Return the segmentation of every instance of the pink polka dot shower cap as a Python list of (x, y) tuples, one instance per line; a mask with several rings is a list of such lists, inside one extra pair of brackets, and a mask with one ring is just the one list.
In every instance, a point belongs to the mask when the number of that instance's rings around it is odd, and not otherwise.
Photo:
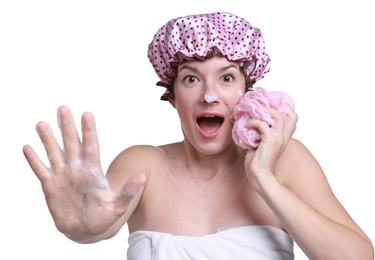
[(148, 57), (154, 69), (160, 80), (156, 85), (165, 87), (166, 91), (160, 99), (167, 100), (172, 91), (174, 78), (176, 77), (176, 65), (189, 60), (203, 60), (217, 55), (224, 56), (231, 61), (238, 61), (247, 77), (247, 87), (249, 88), (258, 80), (264, 77), (264, 74), (268, 72), (267, 65), (270, 59), (265, 49), (264, 42), (261, 31), (242, 18), (233, 14), (224, 12), (217, 12), (213, 13), (192, 15), (172, 19), (158, 30), (148, 48)]

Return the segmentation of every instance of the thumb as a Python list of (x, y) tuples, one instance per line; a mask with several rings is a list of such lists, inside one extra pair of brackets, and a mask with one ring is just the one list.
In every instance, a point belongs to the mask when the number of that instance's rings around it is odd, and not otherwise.
[(120, 205), (129, 203), (135, 196), (140, 190), (142, 190), (145, 185), (147, 181), (147, 176), (144, 174), (138, 174), (133, 176), (126, 180), (126, 181), (120, 190), (117, 195), (118, 197), (119, 203)]

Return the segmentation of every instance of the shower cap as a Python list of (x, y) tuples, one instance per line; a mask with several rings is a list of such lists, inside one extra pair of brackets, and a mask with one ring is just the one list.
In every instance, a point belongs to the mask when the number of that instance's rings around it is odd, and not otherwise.
[(213, 13), (201, 14), (185, 16), (173, 19), (168, 22), (157, 31), (148, 47), (148, 57), (154, 69), (160, 80), (155, 84), (166, 88), (166, 92), (160, 98), (167, 101), (172, 91), (174, 78), (177, 74), (176, 68), (178, 64), (191, 60), (204, 60), (216, 55), (220, 56), (224, 56), (230, 61), (238, 61), (246, 77), (246, 82), (247, 88), (251, 88), (256, 81), (264, 77), (264, 74), (269, 71), (267, 65), (270, 59), (265, 49), (263, 37), (261, 31), (239, 16), (225, 12), (217, 12)]

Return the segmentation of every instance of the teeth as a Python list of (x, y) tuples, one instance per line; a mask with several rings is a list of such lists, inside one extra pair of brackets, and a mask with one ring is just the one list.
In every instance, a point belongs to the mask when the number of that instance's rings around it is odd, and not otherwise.
[(214, 115), (205, 115), (205, 117), (209, 118), (216, 117)]

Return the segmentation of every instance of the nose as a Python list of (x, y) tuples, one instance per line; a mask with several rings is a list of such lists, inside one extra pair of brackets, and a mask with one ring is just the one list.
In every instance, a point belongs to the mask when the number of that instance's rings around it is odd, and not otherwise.
[(202, 81), (202, 93), (201, 100), (205, 103), (215, 103), (219, 102), (220, 98), (220, 88), (214, 78), (208, 77), (203, 80)]
[(216, 93), (213, 89), (207, 89), (204, 94), (204, 100), (208, 103), (216, 102), (218, 99), (218, 97)]

